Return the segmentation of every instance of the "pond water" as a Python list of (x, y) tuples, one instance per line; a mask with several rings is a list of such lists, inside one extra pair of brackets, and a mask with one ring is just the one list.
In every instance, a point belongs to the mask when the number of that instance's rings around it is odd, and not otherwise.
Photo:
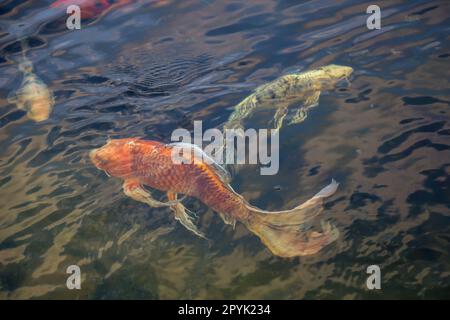
[[(110, 8), (83, 20), (79, 31), (66, 29), (66, 16), (49, 11), (52, 1), (4, 1), (0, 5), (0, 299), (319, 299), (450, 298), (450, 128), (449, 124), (450, 88), (449, 1), (380, 1), (382, 19), (380, 30), (368, 30), (366, 9), (372, 2), (347, 0), (333, 1), (234, 1), (200, 0), (118, 1)], [(233, 174), (232, 187), (252, 204), (267, 210), (288, 209), (310, 198), (333, 178), (340, 182), (338, 192), (326, 202), (325, 216), (340, 230), (340, 238), (314, 255), (287, 259), (275, 256), (240, 223), (234, 229), (196, 199), (187, 198), (184, 205), (199, 213), (198, 225), (211, 241), (198, 238), (178, 223), (169, 209), (153, 208), (124, 196), (120, 180), (106, 175), (89, 162), (88, 152), (112, 138), (137, 137), (167, 142), (175, 128), (193, 129), (193, 120), (202, 120), (204, 128), (221, 128), (236, 105), (257, 87), (284, 74), (316, 68), (328, 64), (346, 65), (355, 69), (349, 84), (321, 94), (319, 107), (313, 108), (304, 122), (280, 130), (280, 170), (275, 176), (261, 176), (258, 166), (245, 166)], [(23, 76), (17, 67), (23, 54), (34, 64), (34, 72), (54, 93), (56, 103), (47, 121), (34, 122), (6, 98), (20, 88)], [(366, 289), (367, 269), (371, 264), (381, 267), (381, 290)], [(81, 270), (81, 290), (67, 290), (67, 266), (78, 265)]]

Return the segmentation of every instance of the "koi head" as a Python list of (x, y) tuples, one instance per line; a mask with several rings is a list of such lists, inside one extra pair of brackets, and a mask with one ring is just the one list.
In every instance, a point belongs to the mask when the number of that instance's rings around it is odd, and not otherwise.
[(353, 68), (348, 66), (334, 65), (333, 63), (332, 65), (328, 65), (320, 68), (319, 69), (325, 79), (330, 80), (334, 83), (333, 84), (337, 83), (342, 80), (348, 80), (348, 79), (353, 72)]
[(43, 121), (48, 119), (50, 115), (52, 106), (50, 100), (46, 97), (39, 97), (35, 99), (30, 101), (29, 104), (30, 106), (27, 112), (27, 117), (32, 120), (36, 122), (38, 122)]
[(92, 150), (89, 155), (92, 162), (98, 169), (103, 170), (109, 175), (123, 178), (130, 177), (133, 173), (133, 163), (134, 157), (137, 151), (137, 145), (138, 139), (115, 139), (108, 141), (105, 145), (100, 148)]
[(24, 73), (31, 73), (33, 70), (33, 64), (28, 59), (24, 59), (19, 65), (19, 70), (23, 72)]

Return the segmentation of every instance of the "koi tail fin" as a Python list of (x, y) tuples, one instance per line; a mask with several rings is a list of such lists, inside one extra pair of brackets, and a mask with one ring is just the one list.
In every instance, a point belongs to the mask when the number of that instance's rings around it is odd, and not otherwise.
[(26, 38), (22, 38), (20, 41), (22, 49), (22, 60), (19, 65), (19, 70), (24, 73), (31, 73), (33, 70), (33, 65), (31, 61), (26, 57), (26, 53), (29, 49), (29, 47), (27, 43)]
[(248, 229), (257, 235), (261, 240), (275, 255), (283, 257), (290, 257), (310, 255), (316, 253), (324, 247), (337, 239), (339, 235), (338, 229), (328, 222), (321, 221), (322, 228), (322, 232), (310, 231), (303, 231), (305, 224), (323, 212), (323, 199), (330, 196), (336, 191), (338, 184), (334, 179), (331, 183), (309, 200), (291, 210), (275, 212), (266, 211), (247, 205), (249, 212), (249, 216), (248, 220), (244, 222)]

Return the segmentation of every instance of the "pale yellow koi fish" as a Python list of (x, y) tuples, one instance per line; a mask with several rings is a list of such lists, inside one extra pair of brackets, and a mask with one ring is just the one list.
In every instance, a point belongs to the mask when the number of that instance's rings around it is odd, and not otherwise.
[(54, 99), (51, 91), (33, 72), (33, 63), (24, 57), (22, 62), (19, 65), (19, 70), (24, 73), (24, 77), (20, 89), (15, 94), (11, 94), (8, 98), (9, 103), (16, 104), (18, 109), (25, 110), (29, 119), (38, 122), (48, 119), (54, 105)]
[(255, 91), (236, 106), (227, 123), (225, 124), (224, 129), (243, 129), (243, 120), (258, 110), (265, 109), (277, 109), (273, 119), (274, 128), (277, 130), (282, 129), (283, 121), (288, 113), (289, 106), (293, 106), (296, 108), (295, 113), (288, 124), (295, 124), (303, 122), (307, 116), (307, 110), (318, 105), (319, 98), (321, 91), (333, 89), (338, 82), (347, 78), (353, 73), (353, 68), (347, 66), (333, 65), (328, 65), (316, 69), (296, 74), (290, 74), (282, 76), (267, 84), (258, 87)]

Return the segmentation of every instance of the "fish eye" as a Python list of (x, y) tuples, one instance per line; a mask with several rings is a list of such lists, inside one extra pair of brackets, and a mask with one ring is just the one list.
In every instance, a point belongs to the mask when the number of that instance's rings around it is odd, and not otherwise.
[(97, 161), (99, 165), (103, 165), (102, 166), (107, 164), (108, 162), (109, 161), (99, 155), (98, 153), (95, 153), (94, 156), (95, 161)]

